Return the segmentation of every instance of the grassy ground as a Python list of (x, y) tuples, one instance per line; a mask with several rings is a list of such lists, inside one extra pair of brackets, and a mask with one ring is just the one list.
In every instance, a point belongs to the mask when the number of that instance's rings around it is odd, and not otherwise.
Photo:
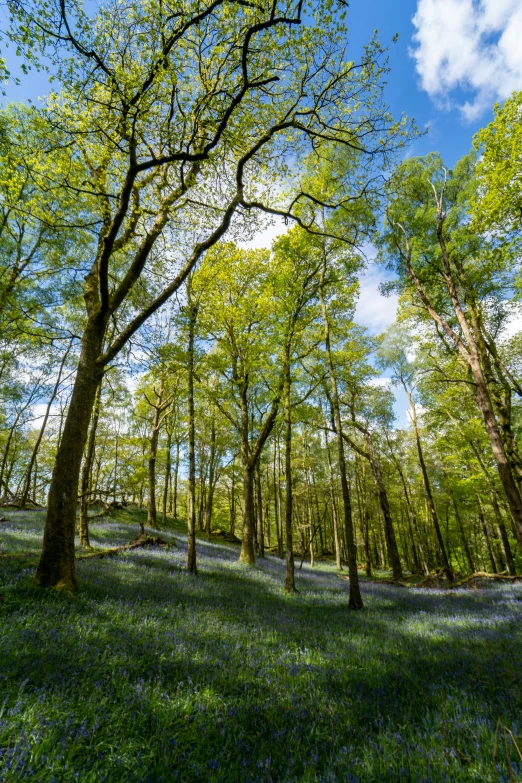
[[(78, 562), (82, 586), (75, 598), (35, 589), (30, 584), (33, 555), (0, 558), (0, 781), (82, 782), (173, 781), (235, 782), (325, 781), (354, 782), (522, 781), (522, 763), (505, 725), (522, 749), (522, 584), (494, 585), (485, 590), (422, 591), (371, 583), (363, 584), (364, 612), (347, 611), (347, 582), (337, 578), (330, 563), (304, 568), (298, 577), (299, 596), (284, 596), (282, 564), (273, 556), (252, 569), (238, 565), (236, 547), (199, 541), (200, 577), (194, 578), (185, 573), (186, 539), (176, 531), (177, 547), (131, 550), (115, 557)], [(0, 524), (0, 553), (37, 551), (41, 542), (43, 511), (7, 512), (10, 522)], [(93, 544), (104, 548), (127, 542), (139, 532), (136, 512), (122, 512), (115, 520), (103, 519), (92, 525)]]

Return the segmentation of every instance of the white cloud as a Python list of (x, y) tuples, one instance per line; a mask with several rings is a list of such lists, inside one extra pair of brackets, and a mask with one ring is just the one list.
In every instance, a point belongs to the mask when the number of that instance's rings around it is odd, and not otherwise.
[(379, 284), (386, 279), (381, 269), (371, 266), (360, 276), (360, 292), (355, 314), (355, 321), (359, 324), (368, 328), (370, 332), (379, 333), (396, 320), (398, 301), (398, 296), (393, 294), (385, 298), (379, 291)]
[[(30, 429), (35, 430), (41, 429), (47, 408), (48, 403), (42, 403), (31, 406), (31, 416), (29, 424)], [(60, 408), (56, 403), (51, 406), (48, 423), (60, 415)]]
[(271, 223), (255, 233), (251, 239), (238, 242), (239, 246), (249, 249), (270, 248), (274, 240), (279, 236), (287, 232), (293, 225), (293, 223), (286, 225), (283, 219), (276, 216)]
[(416, 45), (411, 51), (423, 88), (434, 98), (440, 101), (448, 101), (452, 90), (458, 89), (471, 93), (470, 99), (459, 106), (465, 118), (471, 120), (476, 118), (496, 100), (505, 100), (513, 91), (522, 89), (522, 0), (418, 0), (417, 9), (412, 21), (416, 29), (413, 38)]
[(518, 304), (510, 302), (505, 305), (510, 313), (510, 317), (504, 327), (503, 334), (502, 336), (509, 339), (522, 331), (522, 313)]

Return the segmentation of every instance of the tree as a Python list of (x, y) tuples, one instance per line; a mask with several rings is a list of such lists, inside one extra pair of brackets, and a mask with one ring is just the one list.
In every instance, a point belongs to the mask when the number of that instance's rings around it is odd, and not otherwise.
[(294, 556), (293, 551), (293, 484), (292, 461), (292, 409), (299, 401), (292, 400), (293, 366), (298, 361), (302, 361), (316, 343), (318, 335), (311, 327), (314, 320), (314, 309), (319, 291), (319, 282), (318, 275), (321, 263), (320, 257), (306, 232), (297, 228), (279, 239), (274, 246), (272, 265), (275, 272), (271, 277), (272, 287), (272, 295), (276, 301), (279, 312), (277, 318), (282, 328), (282, 350), (285, 468), (285, 509), (284, 542), (286, 554), (286, 565), (285, 588), (286, 592), (295, 592)]
[(522, 92), (515, 92), (503, 105), (495, 104), (493, 121), (475, 135), (474, 144), (481, 154), (481, 159), (478, 166), (479, 187), (473, 202), (473, 221), (478, 230), (494, 230), (508, 235), (512, 232), (519, 234), (522, 218), (522, 189), (521, 185), (522, 163), (521, 151), (522, 147)]
[[(58, 145), (64, 140), (46, 124), (36, 109), (19, 104), (11, 104), (0, 111), (0, 331), (3, 339), (16, 340), (27, 331), (49, 339), (49, 311), (65, 296), (72, 297), (76, 291), (70, 268), (77, 262), (63, 227), (63, 215), (72, 209), (73, 203), (70, 193), (59, 187), (42, 187), (42, 177), (49, 173), (46, 150), (49, 146)], [(78, 256), (88, 248), (88, 239), (82, 236), (75, 249)], [(38, 319), (44, 314), (46, 323), (39, 328)], [(56, 311), (51, 320), (58, 321)]]
[(382, 367), (392, 369), (394, 380), (402, 386), (410, 404), (409, 416), (413, 426), (419, 462), (421, 470), (430, 514), (442, 559), (443, 567), (447, 577), (450, 581), (454, 580), (451, 566), (443, 539), (441, 529), (425, 459), (419, 428), (416, 403), (414, 395), (416, 382), (414, 365), (408, 358), (407, 352), (412, 348), (413, 340), (404, 329), (396, 329), (389, 329), (379, 349), (379, 359)]
[(518, 540), (522, 545), (522, 498), (520, 488), (520, 460), (509, 422), (509, 410), (498, 391), (499, 385), (504, 385), (493, 370), (495, 351), (492, 346), (488, 347), (485, 300), (502, 286), (510, 268), (510, 260), (486, 237), (475, 234), (469, 226), (469, 198), (474, 189), (474, 158), (466, 157), (452, 173), (445, 170), (439, 157), (433, 154), (425, 159), (411, 159), (400, 165), (390, 183), (387, 226), (380, 240), (381, 255), (398, 274), (400, 289), (421, 313), (433, 321), (439, 334), (459, 355), (461, 361), (468, 367), (476, 401), (483, 420), (502, 485), (508, 501)]
[(243, 528), (241, 562), (255, 564), (254, 537), (255, 533), (254, 490), (255, 471), (262, 451), (272, 430), (278, 412), (283, 386), (283, 371), (276, 372), (274, 353), (279, 354), (280, 349), (277, 343), (278, 326), (269, 288), (269, 253), (264, 250), (243, 250), (229, 243), (214, 248), (214, 253), (209, 253), (194, 279), (194, 290), (205, 290), (201, 300), (200, 321), (204, 333), (216, 343), (216, 349), (210, 358), (215, 374), (221, 380), (212, 399), (235, 428), (240, 438), (243, 485)]
[[(298, 161), (308, 153), (317, 154), (323, 142), (359, 148), (371, 159), (384, 157), (409, 133), (404, 123), (394, 123), (382, 103), (380, 49), (374, 41), (367, 49), (359, 66), (346, 61), (344, 46), (345, 26), (329, 0), (318, 2), (305, 16), (301, 2), (272, 2), (268, 7), (231, 0), (215, 0), (197, 8), (163, 6), (149, 0), (133, 0), (125, 6), (111, 2), (90, 19), (77, 2), (40, 4), (37, 0), (11, 0), (13, 26), (10, 35), (27, 57), (36, 60), (49, 57), (62, 88), (49, 98), (44, 112), (48, 124), (62, 133), (65, 142), (49, 156), (58, 172), (66, 171), (60, 182), (78, 199), (78, 211), (95, 240), (84, 284), (85, 320), (80, 359), (51, 484), (42, 554), (36, 575), (37, 584), (72, 589), (77, 584), (74, 562), (74, 520), (80, 467), (97, 387), (104, 371), (142, 325), (177, 290), (205, 252), (224, 236), (236, 212), (263, 209), (301, 221), (294, 208), (297, 203), (315, 198), (313, 191), (302, 191), (285, 204), (264, 198), (257, 184), (264, 170), (288, 172), (288, 154)], [(71, 159), (78, 167), (72, 172), (66, 165)], [(163, 288), (160, 280), (171, 279)]]

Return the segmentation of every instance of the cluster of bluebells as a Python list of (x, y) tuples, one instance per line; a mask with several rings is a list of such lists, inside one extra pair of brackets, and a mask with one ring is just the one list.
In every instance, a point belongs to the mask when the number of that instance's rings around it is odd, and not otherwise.
[[(253, 569), (237, 564), (237, 548), (220, 543), (198, 542), (199, 577), (194, 578), (186, 572), (186, 537), (160, 532), (174, 546), (126, 551), (115, 558), (78, 562), (81, 587), (75, 599), (30, 588), (31, 569), (15, 558), (2, 560), (0, 596), (0, 783), (29, 780), (122, 783), (128, 781), (184, 781), (258, 783), (449, 781), (509, 781), (522, 776), (522, 764), (511, 741), (494, 744), (499, 722), (520, 739), (522, 731), (522, 585), (495, 585), (486, 590), (408, 590), (368, 582), (363, 585), (365, 611), (353, 614), (347, 610), (347, 581), (338, 579), (331, 564), (305, 565), (297, 575), (298, 595), (284, 595), (284, 563), (270, 555)], [(14, 513), (0, 533), (1, 552), (36, 550), (41, 543), (42, 513)], [(106, 547), (126, 543), (137, 531), (124, 522), (105, 519), (92, 525), (91, 540), (95, 546)]]

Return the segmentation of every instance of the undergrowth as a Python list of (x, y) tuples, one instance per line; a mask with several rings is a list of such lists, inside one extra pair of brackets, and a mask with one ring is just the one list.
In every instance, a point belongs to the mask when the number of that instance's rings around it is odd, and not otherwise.
[[(418, 591), (381, 584), (363, 583), (364, 611), (352, 614), (347, 608), (347, 582), (337, 578), (331, 564), (305, 565), (297, 578), (299, 595), (288, 596), (283, 593), (284, 565), (273, 556), (254, 569), (238, 565), (235, 547), (198, 541), (199, 577), (186, 574), (186, 538), (174, 529), (159, 535), (176, 541), (177, 547), (130, 550), (113, 558), (79, 561), (80, 588), (75, 598), (31, 587), (32, 554), (0, 560), (0, 781), (108, 783), (190, 781), (262, 783), (329, 781), (376, 782), (522, 781), (522, 763), (514, 743), (522, 748), (522, 584), (494, 585), (482, 590)], [(37, 552), (42, 540), (43, 511), (11, 512), (0, 530), (0, 553)], [(137, 534), (138, 516), (131, 511), (114, 519), (104, 518), (92, 522), (92, 544), (103, 549), (127, 542)]]

